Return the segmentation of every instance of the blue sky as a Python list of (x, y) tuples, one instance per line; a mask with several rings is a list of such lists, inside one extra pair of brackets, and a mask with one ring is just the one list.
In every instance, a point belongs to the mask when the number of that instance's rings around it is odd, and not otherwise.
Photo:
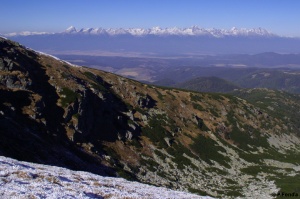
[(229, 29), (233, 27), (244, 28), (253, 28), (262, 27), (274, 33), (287, 36), (295, 36), (300, 37), (300, 11), (300, 0), (1, 0), (1, 10), (0, 33), (5, 33), (25, 31), (36, 31), (61, 32), (72, 25), (79, 29), (91, 27), (116, 28), (121, 27), (125, 28), (132, 27), (150, 28), (155, 26), (166, 27), (189, 27), (193, 25), (197, 25), (204, 28), (220, 28)]

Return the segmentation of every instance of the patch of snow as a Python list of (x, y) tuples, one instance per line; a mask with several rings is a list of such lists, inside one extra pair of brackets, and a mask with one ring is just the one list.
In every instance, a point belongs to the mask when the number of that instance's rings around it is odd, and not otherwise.
[(9, 40), (7, 38), (0, 35), (0, 38), (7, 40)]
[(63, 168), (19, 161), (6, 157), (0, 156), (0, 198), (47, 198), (51, 199), (58, 198), (107, 198), (172, 198), (185, 198), (212, 199), (211, 197), (205, 196), (200, 196), (184, 192), (171, 190), (166, 188), (158, 187), (130, 181), (120, 178), (105, 177), (86, 172), (78, 171), (73, 171)]

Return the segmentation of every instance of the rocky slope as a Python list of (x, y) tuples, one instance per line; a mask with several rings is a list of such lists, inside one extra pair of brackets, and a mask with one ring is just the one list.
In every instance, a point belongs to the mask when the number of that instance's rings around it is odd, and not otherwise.
[(225, 198), (237, 197), (272, 198), (277, 191), (294, 192), (299, 190), (299, 182), (295, 179), (293, 185), (289, 185), (290, 180), (299, 178), (299, 148), (300, 140), (296, 133), (298, 129), (293, 128), (294, 122), (286, 123), (284, 116), (272, 115), (263, 107), (258, 107), (242, 99), (228, 95), (199, 93), (174, 89), (162, 88), (144, 84), (109, 73), (84, 67), (77, 67), (41, 53), (37, 53), (9, 40), (0, 38), (0, 155), (11, 157), (21, 160), (66, 167), (77, 170), (83, 170), (104, 175), (116, 176), (172, 189)]

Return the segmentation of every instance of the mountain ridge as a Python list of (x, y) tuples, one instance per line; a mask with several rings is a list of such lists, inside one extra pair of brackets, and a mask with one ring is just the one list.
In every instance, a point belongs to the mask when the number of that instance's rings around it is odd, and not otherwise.
[(147, 29), (135, 28), (129, 29), (115, 28), (105, 29), (101, 28), (95, 29), (91, 28), (83, 29), (77, 31), (75, 27), (71, 27), (68, 31), (59, 33), (48, 33), (50, 34), (25, 32), (20, 34), (15, 33), (5, 36), (21, 43), (31, 48), (39, 51), (56, 53), (77, 51), (78, 52), (90, 52), (95, 51), (102, 52), (115, 52), (122, 53), (129, 52), (154, 55), (183, 55), (187, 56), (192, 55), (211, 54), (215, 55), (220, 54), (254, 54), (266, 52), (291, 53), (299, 53), (299, 47), (300, 38), (283, 37), (275, 35), (263, 29), (234, 29), (228, 30), (195, 28), (195, 27), (183, 29), (177, 28), (157, 28)]
[(64, 31), (59, 33), (38, 32), (34, 32), (26, 31), (18, 33), (9, 33), (4, 35), (9, 37), (18, 36), (42, 35), (61, 34), (76, 34), (99, 35), (108, 35), (112, 36), (117, 35), (127, 35), (138, 36), (155, 35), (166, 36), (170, 35), (185, 36), (210, 36), (219, 38), (229, 36), (252, 36), (271, 37), (278, 36), (262, 28), (253, 28), (249, 29), (243, 28), (238, 28), (234, 27), (228, 30), (224, 29), (208, 28), (201, 28), (197, 26), (193, 26), (189, 28), (179, 28), (175, 27), (171, 28), (162, 28), (158, 27), (148, 28), (82, 28), (78, 30), (73, 26), (71, 26)]

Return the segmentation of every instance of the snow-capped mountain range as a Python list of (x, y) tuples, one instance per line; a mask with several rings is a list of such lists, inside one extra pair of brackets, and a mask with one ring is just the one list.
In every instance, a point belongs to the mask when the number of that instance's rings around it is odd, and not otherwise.
[(35, 32), (10, 33), (2, 36), (4, 36), (36, 50), (50, 53), (68, 52), (72, 51), (89, 52), (126, 52), (158, 54), (189, 54), (193, 53), (212, 54), (256, 54), (266, 52), (289, 53), (299, 53), (300, 38), (293, 38), (274, 34), (263, 28), (256, 28), (250, 29), (242, 28), (220, 29), (212, 28), (210, 29), (194, 26), (187, 28), (177, 28), (179, 27), (167, 28), (156, 27), (150, 28), (84, 28), (78, 29), (72, 26), (59, 33)]
[(109, 35), (127, 35), (138, 36), (157, 35), (166, 36), (170, 35), (189, 36), (211, 36), (215, 37), (236, 36), (276, 36), (276, 35), (263, 28), (254, 28), (250, 29), (242, 28), (238, 28), (234, 27), (228, 30), (224, 29), (220, 29), (212, 28), (211, 29), (201, 28), (197, 26), (193, 26), (188, 28), (177, 28), (179, 27), (167, 28), (156, 27), (150, 28), (107, 28), (109, 29), (101, 28), (84, 28), (77, 30), (73, 25), (64, 31), (59, 33), (35, 32), (28, 32), (28, 31), (17, 33), (11, 33), (4, 35), (9, 37), (18, 36), (40, 35), (51, 34), (79, 34), (102, 35), (104, 34)]

